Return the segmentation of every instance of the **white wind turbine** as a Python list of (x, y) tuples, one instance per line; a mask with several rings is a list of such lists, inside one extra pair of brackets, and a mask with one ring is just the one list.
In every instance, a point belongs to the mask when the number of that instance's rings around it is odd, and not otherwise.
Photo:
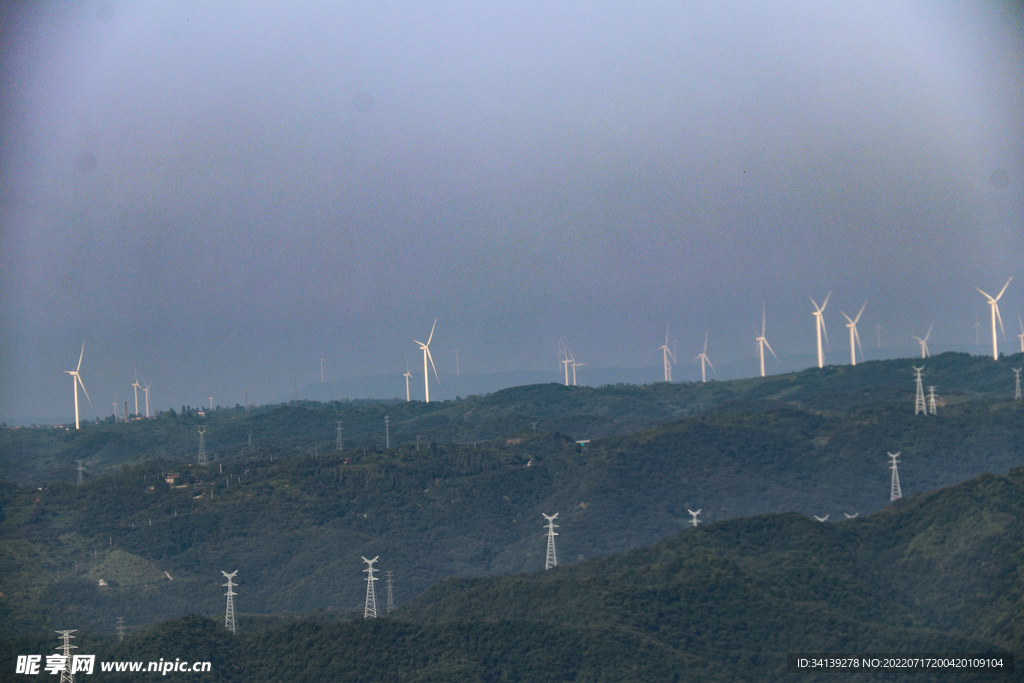
[(832, 292), (829, 292), (826, 297), (821, 307), (811, 298), (812, 303), (816, 309), (811, 314), (815, 316), (816, 322), (817, 356), (819, 368), (823, 368), (824, 358), (822, 339), (823, 333), (827, 344), (827, 332), (822, 315)]
[(761, 377), (766, 377), (764, 350), (766, 346), (778, 362), (777, 354), (776, 355), (765, 337), (765, 330), (766, 320), (764, 303), (762, 309), (762, 327), (760, 336), (756, 337), (756, 341), (758, 344), (758, 352), (760, 364), (760, 369)]
[(711, 362), (706, 353), (708, 340), (708, 333), (706, 332), (703, 350), (695, 359), (701, 360), (702, 376), (702, 382), (706, 382), (706, 365), (710, 365), (713, 371), (717, 372)]
[(1006, 283), (1000, 291), (998, 295), (993, 298), (984, 291), (977, 288), (980, 293), (987, 299), (991, 309), (993, 355), (994, 360), (998, 360), (998, 355), (996, 329), (996, 323), (998, 319), (1000, 328), (1005, 335), (997, 303), (1007, 288), (1009, 283), (1012, 279), (1012, 276)]
[[(137, 415), (139, 414), (138, 407), (138, 390), (143, 386), (138, 382), (137, 369), (136, 367), (135, 372), (135, 382), (131, 385), (134, 389), (135, 410), (133, 414)], [(126, 418), (127, 421), (127, 415)]]
[(151, 386), (151, 383), (147, 383), (143, 388), (145, 396), (146, 410), (146, 417), (148, 418), (150, 417), (149, 410), (149, 390)]
[(672, 382), (671, 372), (672, 364), (676, 359), (673, 351), (669, 349), (668, 345), (669, 337), (669, 333), (668, 326), (666, 326), (666, 332), (665, 343), (658, 349), (663, 351), (664, 382)]
[(1018, 310), (1018, 316), (1019, 324), (1021, 329), (1021, 333), (1017, 335), (1019, 337), (1021, 345), (1021, 352), (1024, 353), (1024, 320), (1021, 319), (1021, 315)]
[(576, 368), (580, 367), (588, 363), (578, 363), (576, 362), (573, 354), (567, 349), (568, 354), (570, 359), (570, 364), (572, 368), (572, 385), (577, 387), (576, 372)]
[(75, 420), (76, 430), (80, 428), (79, 423), (79, 411), (78, 390), (79, 384), (91, 404), (87, 391), (81, 378), (79, 372), (84, 354), (84, 341), (83, 343), (79, 361), (75, 371), (64, 371), (65, 373), (70, 374), (73, 378), (74, 405), (75, 407)]
[(404, 373), (406, 389), (407, 402), (411, 401), (410, 400), (410, 385), (409, 383), (412, 376), (409, 369), (408, 360), (406, 356), (407, 368), (406, 373)]
[(856, 356), (855, 347), (860, 349), (863, 358), (863, 351), (856, 326), (866, 306), (866, 301), (862, 306), (856, 317), (851, 320), (845, 313), (841, 311), (842, 316), (848, 321), (846, 326), (850, 329), (850, 343), (851, 365), (856, 366)]
[(429, 388), (428, 359), (430, 364), (430, 368), (434, 370), (435, 378), (439, 381), (429, 348), (436, 325), (437, 319), (435, 318), (428, 340), (425, 344), (414, 339), (413, 341), (418, 344), (423, 352), (424, 366), (425, 396), (425, 402), (429, 403)]
[(924, 338), (922, 338), (915, 336), (914, 337), (920, 345), (921, 349), (921, 359), (925, 358), (930, 355), (930, 351), (927, 344), (927, 341), (929, 338), (934, 325), (934, 321), (930, 326), (929, 329)]
[(564, 385), (569, 387), (569, 366), (572, 361), (568, 349), (560, 339), (559, 344), (559, 363), (562, 367), (561, 370), (564, 370)]

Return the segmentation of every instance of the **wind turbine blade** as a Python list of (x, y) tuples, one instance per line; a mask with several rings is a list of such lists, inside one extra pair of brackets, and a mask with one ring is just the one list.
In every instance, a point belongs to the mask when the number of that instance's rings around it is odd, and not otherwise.
[(841, 311), (841, 315), (847, 320), (849, 324), (848, 326), (853, 326), (855, 323), (855, 321), (851, 319), (848, 315)]
[(666, 347), (667, 354), (670, 359), (671, 357), (671, 359), (674, 364), (676, 362), (676, 358), (674, 353)]
[(703, 351), (702, 353), (706, 354), (708, 339), (708, 332), (706, 331), (704, 343)]
[(86, 396), (89, 402), (91, 406), (91, 400), (89, 397), (88, 393), (80, 376), (76, 371), (75, 376), (76, 380), (81, 387)]
[(713, 364), (707, 356), (705, 355), (704, 357), (708, 364), (717, 375), (717, 372)]
[(762, 307), (762, 322), (761, 337), (765, 337), (766, 321), (765, 309), (765, 305), (763, 302)]
[(817, 313), (821, 313), (822, 309), (816, 302), (813, 298), (814, 297), (809, 297)]
[(1005, 341), (1005, 332), (1001, 318), (1001, 317), (997, 303), (993, 302), (992, 304), (995, 314), (995, 316), (999, 324), (1001, 332)]
[(995, 299), (979, 288), (976, 287), (977, 291), (978, 291), (983, 294), (990, 303), (994, 303)]
[(82, 347), (80, 354), (80, 358), (78, 362), (78, 366), (76, 368), (76, 374), (80, 369), (80, 368), (84, 354), (84, 341)]
[(764, 344), (769, 350), (778, 362), (779, 359), (771, 347), (767, 340), (767, 339), (762, 337), (762, 338)]
[(852, 322), (856, 324), (859, 320), (866, 307), (867, 302), (865, 301), (858, 313), (857, 315)]
[(434, 371), (435, 377), (439, 383), (439, 378), (436, 371), (436, 368), (432, 359), (432, 356), (429, 349), (429, 346), (424, 346), (424, 349), (429, 360), (431, 367)]
[(435, 318), (435, 320), (432, 326), (432, 327), (428, 341), (426, 345), (427, 345), (428, 347), (432, 340), (432, 336), (436, 327), (437, 318)]
[(1007, 280), (1003, 287), (995, 298), (997, 302), (1001, 297), (1007, 288), (1009, 284), (1012, 279), (1012, 275), (1011, 278)]
[(822, 305), (821, 310), (823, 311), (827, 305), (832, 292), (828, 292), (824, 301)]
[(934, 321), (930, 326), (928, 331), (924, 339), (926, 343), (930, 336), (930, 334), (934, 326)]

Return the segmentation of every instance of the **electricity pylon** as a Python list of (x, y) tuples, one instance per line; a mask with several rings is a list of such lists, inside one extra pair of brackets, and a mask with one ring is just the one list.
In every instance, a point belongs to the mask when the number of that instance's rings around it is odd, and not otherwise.
[(203, 426), (198, 426), (199, 440), (198, 463), (199, 466), (204, 466), (208, 465), (208, 461), (205, 446), (205, 434), (206, 428), (204, 424)]
[(238, 570), (229, 574), (222, 570), (222, 574), (227, 578), (228, 582), (222, 585), (228, 589), (225, 595), (227, 596), (225, 623), (225, 628), (233, 634), (236, 634), (236, 629), (235, 614), (233, 598), (236, 594), (233, 590), (234, 585), (233, 578), (237, 573)]
[(703, 510), (699, 509), (697, 511), (693, 511), (688, 509), (688, 513), (692, 516), (691, 522), (693, 527), (697, 527), (699, 523), (698, 517)]
[(387, 614), (389, 615), (394, 609), (393, 588), (392, 571), (386, 571), (387, 581)]
[(380, 570), (374, 570), (373, 563), (377, 561), (380, 556), (377, 556), (372, 559), (362, 557), (363, 561), (368, 564), (368, 568), (363, 571), (368, 573), (367, 582), (367, 587), (364, 610), (364, 618), (377, 618), (375, 598), (374, 582), (379, 579), (373, 576), (374, 572)]
[(1022, 400), (1021, 383), (1021, 372), (1023, 368), (1017, 368), (1012, 370), (1015, 374), (1015, 400)]
[(929, 386), (928, 411), (930, 415), (936, 415), (937, 411), (936, 407), (935, 386)]
[(891, 487), (890, 502), (893, 502), (902, 497), (901, 489), (898, 472), (897, 462), (897, 458), (900, 454), (900, 451), (895, 454), (889, 453), (888, 454), (892, 461), (891, 470), (892, 470), (891, 481)]
[(916, 383), (915, 416), (921, 413), (927, 414), (927, 410), (925, 402), (923, 385), (921, 373), (925, 366), (919, 367), (913, 366), (915, 371)]
[(554, 524), (554, 520), (557, 518), (559, 513), (556, 512), (552, 517), (542, 513), (544, 517), (548, 520), (547, 529), (547, 547), (545, 565), (545, 570), (557, 567), (557, 557), (554, 537), (559, 535), (553, 530), (559, 526)]
[(83, 481), (83, 460), (77, 460), (78, 465), (76, 469), (77, 469), (77, 485), (82, 485)]
[(70, 634), (78, 629), (71, 630), (55, 631), (60, 635), (62, 643), (57, 649), (61, 651), (64, 658), (64, 666), (61, 672), (60, 683), (74, 683), (74, 676), (72, 672), (72, 660), (71, 649), (77, 649), (77, 646), (71, 645), (69, 641), (75, 637)]
[(344, 444), (342, 435), (343, 431), (341, 426), (341, 422), (339, 421), (336, 429), (337, 437), (336, 442), (338, 451), (344, 451)]
[(124, 617), (118, 617), (117, 622), (116, 631), (118, 635), (119, 642), (124, 640)]

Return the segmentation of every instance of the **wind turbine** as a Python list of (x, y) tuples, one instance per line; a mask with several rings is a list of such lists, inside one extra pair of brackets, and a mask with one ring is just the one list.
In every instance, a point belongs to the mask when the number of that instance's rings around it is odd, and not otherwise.
[(668, 348), (669, 334), (668, 324), (666, 327), (666, 332), (665, 343), (658, 349), (663, 351), (664, 382), (671, 382), (672, 380), (671, 374), (672, 362), (675, 362), (676, 358), (672, 350)]
[(777, 356), (772, 349), (765, 336), (765, 308), (763, 303), (762, 310), (762, 328), (760, 336), (756, 337), (756, 341), (758, 344), (758, 352), (760, 364), (760, 369), (761, 377), (765, 377), (765, 363), (764, 350), (766, 346), (778, 362)]
[(851, 320), (845, 313), (840, 311), (844, 318), (848, 321), (846, 326), (850, 329), (850, 343), (851, 365), (856, 366), (856, 357), (855, 346), (860, 348), (862, 357), (863, 357), (863, 351), (856, 326), (866, 306), (866, 301), (862, 306), (856, 317)]
[(87, 398), (91, 403), (86, 389), (81, 379), (79, 372), (84, 354), (84, 341), (83, 343), (79, 361), (75, 371), (64, 371), (65, 373), (70, 374), (73, 378), (74, 405), (75, 407), (75, 420), (76, 430), (80, 429), (79, 422), (79, 411), (78, 390), (79, 384)]
[(929, 337), (934, 325), (934, 321), (930, 326), (928, 331), (923, 339), (919, 337), (915, 336), (913, 337), (919, 342), (921, 349), (921, 357), (922, 359), (930, 356), (930, 352), (927, 343)]
[(577, 363), (575, 360), (574, 355), (569, 352), (570, 360), (570, 364), (572, 368), (572, 385), (575, 386), (577, 385), (576, 376), (576, 368), (588, 364), (586, 363)]
[(823, 368), (824, 360), (822, 340), (823, 333), (827, 344), (827, 331), (823, 319), (823, 313), (830, 297), (831, 293), (829, 291), (821, 307), (811, 298), (812, 303), (816, 309), (811, 314), (815, 316), (816, 322), (817, 354), (819, 368)]
[(405, 378), (406, 389), (407, 401), (408, 403), (410, 400), (410, 390), (409, 381), (412, 376), (409, 370), (408, 360), (406, 356), (407, 368), (406, 373), (402, 374)]
[(559, 344), (559, 362), (564, 372), (564, 385), (569, 387), (569, 374), (568, 376), (569, 364), (572, 362), (570, 358), (568, 349), (560, 339)]
[(1018, 310), (1018, 318), (1021, 330), (1021, 332), (1018, 336), (1020, 340), (1021, 344), (1021, 352), (1024, 353), (1024, 320), (1021, 319), (1021, 315)]
[(998, 361), (998, 355), (996, 331), (996, 321), (998, 320), (1000, 328), (1005, 335), (997, 303), (1007, 288), (1009, 283), (1012, 279), (1012, 276), (1006, 283), (1000, 291), (998, 295), (993, 298), (984, 291), (977, 288), (980, 293), (986, 297), (991, 308), (992, 331), (993, 359)]
[(425, 402), (429, 403), (429, 378), (427, 362), (429, 358), (430, 367), (434, 370), (435, 378), (439, 381), (429, 348), (436, 325), (437, 319), (435, 318), (428, 340), (425, 344), (414, 339), (413, 341), (418, 344), (423, 352), (424, 366), (425, 396)]
[(702, 376), (702, 382), (706, 382), (706, 364), (711, 366), (713, 371), (717, 372), (711, 362), (706, 353), (708, 340), (708, 333), (706, 332), (703, 350), (695, 359), (701, 360)]
[(148, 418), (150, 417), (149, 412), (149, 390), (151, 386), (151, 383), (147, 383), (143, 390), (145, 394), (146, 410), (146, 417)]
[[(138, 391), (142, 385), (138, 383), (137, 367), (135, 370), (135, 382), (131, 385), (134, 389), (135, 409), (134, 413), (136, 416), (139, 414), (138, 409)], [(126, 418), (127, 421), (127, 415)]]

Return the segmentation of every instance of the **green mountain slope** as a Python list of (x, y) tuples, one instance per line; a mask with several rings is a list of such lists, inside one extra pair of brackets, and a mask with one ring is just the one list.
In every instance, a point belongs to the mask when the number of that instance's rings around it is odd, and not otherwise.
[[(959, 485), (904, 500), (875, 514), (837, 524), (823, 524), (789, 513), (730, 520), (683, 531), (651, 546), (550, 570), (512, 576), (446, 579), (406, 605), (392, 618), (341, 622), (304, 621), (228, 636), (217, 622), (192, 615), (132, 634), (124, 643), (92, 639), (91, 644), (103, 659), (142, 661), (181, 656), (213, 662), (208, 680), (265, 682), (283, 680), (408, 681), (693, 681), (1001, 681), (1022, 680), (1020, 671), (887, 672), (882, 674), (786, 673), (788, 653), (998, 654), (1024, 652), (1024, 470), (1022, 466), (1003, 476), (985, 475)], [(168, 681), (188, 681), (188, 674), (171, 675)]]

